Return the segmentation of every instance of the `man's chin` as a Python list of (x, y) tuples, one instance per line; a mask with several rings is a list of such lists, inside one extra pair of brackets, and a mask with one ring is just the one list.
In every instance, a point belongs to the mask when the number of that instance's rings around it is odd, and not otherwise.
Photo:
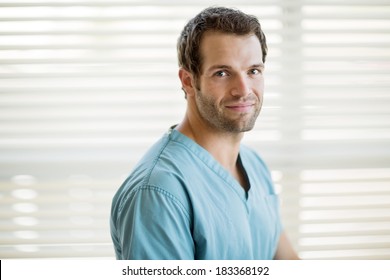
[(247, 132), (253, 130), (255, 124), (253, 123), (249, 123), (251, 124), (247, 124), (237, 125), (239, 124), (229, 126), (227, 129), (227, 131), (234, 133), (240, 133)]

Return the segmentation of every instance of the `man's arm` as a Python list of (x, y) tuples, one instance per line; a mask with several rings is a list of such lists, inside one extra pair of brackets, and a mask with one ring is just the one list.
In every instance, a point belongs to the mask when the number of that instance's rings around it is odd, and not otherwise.
[(300, 259), (293, 248), (284, 231), (283, 231), (280, 236), (278, 245), (277, 250), (274, 257), (275, 260), (298, 260)]
[(173, 195), (160, 188), (152, 186), (143, 186), (127, 197), (121, 210), (116, 222), (116, 227), (119, 231), (119, 236), (117, 245), (120, 249), (119, 259), (134, 260), (169, 260), (194, 259), (194, 243), (192, 239), (190, 221), (189, 216), (180, 203)]

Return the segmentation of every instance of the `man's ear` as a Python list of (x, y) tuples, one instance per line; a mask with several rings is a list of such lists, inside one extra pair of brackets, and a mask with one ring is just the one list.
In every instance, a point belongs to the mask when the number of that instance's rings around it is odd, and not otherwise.
[(186, 97), (189, 96), (193, 96), (195, 93), (195, 81), (192, 74), (188, 71), (181, 67), (179, 70), (178, 74), (182, 85), (182, 88), (186, 95)]

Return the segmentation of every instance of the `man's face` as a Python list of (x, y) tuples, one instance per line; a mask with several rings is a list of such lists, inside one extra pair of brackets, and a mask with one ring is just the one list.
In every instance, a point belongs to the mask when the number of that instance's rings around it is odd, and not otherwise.
[(221, 132), (226, 132), (235, 133), (244, 132), (252, 129), (261, 109), (262, 103), (262, 97), (264, 89), (264, 79), (263, 77), (264, 65), (262, 61), (262, 50), (258, 38), (254, 35), (237, 36), (237, 35), (212, 32), (206, 32), (203, 37), (201, 43), (200, 50), (202, 58), (202, 67), (195, 98), (197, 110), (201, 119), (209, 126)]

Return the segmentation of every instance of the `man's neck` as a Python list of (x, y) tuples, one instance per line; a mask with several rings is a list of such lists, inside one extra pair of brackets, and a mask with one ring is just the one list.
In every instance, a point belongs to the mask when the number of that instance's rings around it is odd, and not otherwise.
[(182, 123), (177, 126), (176, 129), (194, 141), (205, 149), (227, 170), (232, 173), (237, 173), (237, 161), (240, 148), (240, 143), (244, 133), (235, 133), (221, 132), (211, 128), (205, 125), (199, 125), (192, 123), (186, 118), (185, 118)]

